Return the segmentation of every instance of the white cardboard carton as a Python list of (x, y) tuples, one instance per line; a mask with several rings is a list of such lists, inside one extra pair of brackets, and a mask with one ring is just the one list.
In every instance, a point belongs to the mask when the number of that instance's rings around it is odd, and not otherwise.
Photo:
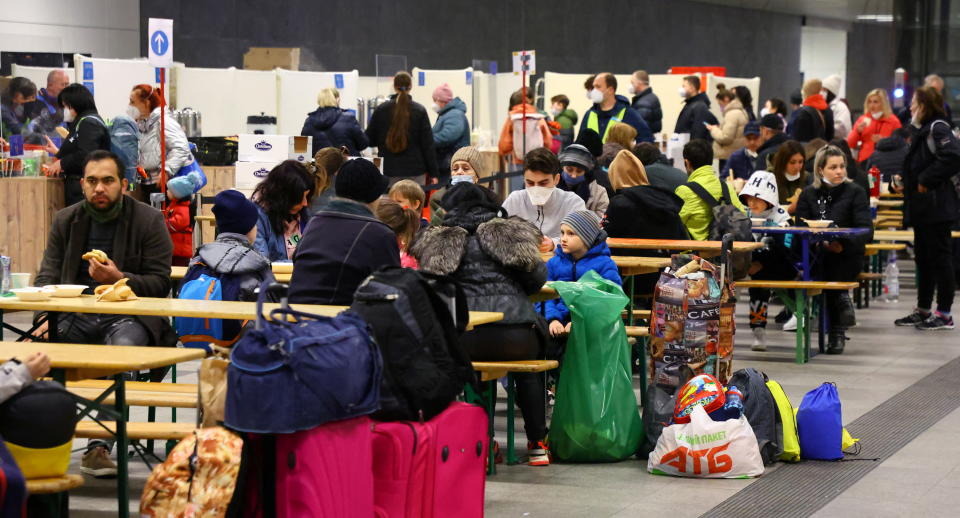
[(312, 158), (312, 137), (305, 136), (252, 134), (240, 134), (238, 145), (238, 162), (278, 162), (289, 159), (305, 162)]
[(240, 162), (238, 161), (235, 166), (235, 188), (242, 191), (254, 189), (259, 183), (265, 179), (268, 174), (280, 161), (270, 162)]

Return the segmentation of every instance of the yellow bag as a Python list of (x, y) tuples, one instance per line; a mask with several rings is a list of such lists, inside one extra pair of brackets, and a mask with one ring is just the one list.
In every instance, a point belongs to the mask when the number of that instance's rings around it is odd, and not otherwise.
[(26, 479), (53, 478), (65, 475), (68, 469), (73, 441), (71, 440), (61, 445), (49, 448), (33, 448), (22, 446), (8, 442), (4, 443)]
[(796, 462), (800, 460), (800, 451), (799, 440), (795, 416), (796, 412), (781, 386), (777, 381), (770, 380), (765, 383), (773, 396), (780, 414), (782, 423), (783, 438), (782, 442), (783, 452), (778, 459), (788, 462)]
[[(859, 442), (860, 438), (853, 438), (844, 426), (842, 429), (841, 448), (846, 453), (853, 455), (858, 455), (860, 451), (859, 449), (854, 452), (846, 452), (846, 450)], [(795, 429), (795, 417), (799, 409), (798, 407), (793, 410), (794, 416), (794, 420), (792, 421)], [(784, 428), (786, 436), (786, 425)], [(799, 443), (797, 452), (799, 452)], [(778, 402), (778, 408), (779, 406), (779, 400)]]

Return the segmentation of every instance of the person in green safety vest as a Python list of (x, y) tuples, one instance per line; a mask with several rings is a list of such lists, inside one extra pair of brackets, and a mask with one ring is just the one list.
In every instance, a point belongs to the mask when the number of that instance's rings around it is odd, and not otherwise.
[(617, 81), (613, 74), (604, 72), (596, 75), (593, 84), (593, 88), (588, 95), (594, 104), (586, 113), (581, 123), (578, 138), (585, 130), (589, 129), (594, 131), (601, 136), (603, 142), (607, 142), (607, 133), (611, 121), (619, 121), (627, 124), (637, 129), (637, 142), (653, 142), (654, 139), (649, 127), (637, 111), (631, 107), (628, 99), (624, 96), (616, 95)]

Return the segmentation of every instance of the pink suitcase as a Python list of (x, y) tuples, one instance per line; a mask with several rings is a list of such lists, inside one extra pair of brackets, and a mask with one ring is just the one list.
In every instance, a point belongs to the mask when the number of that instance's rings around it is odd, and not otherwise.
[(440, 518), (454, 516), (466, 518), (483, 516), (485, 475), (489, 441), (487, 434), (487, 415), (481, 407), (455, 401), (443, 412), (426, 423), (400, 422), (376, 423), (373, 434), (375, 516), (379, 518)]
[(322, 517), (336, 518), (347, 517), (369, 518), (373, 516), (372, 423), (368, 417), (360, 417), (323, 424), (310, 430), (276, 436), (276, 517), (281, 518)]

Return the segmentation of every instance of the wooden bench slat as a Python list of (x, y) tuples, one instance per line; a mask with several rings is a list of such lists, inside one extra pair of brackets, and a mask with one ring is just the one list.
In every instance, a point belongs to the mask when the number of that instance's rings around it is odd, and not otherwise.
[(484, 362), (472, 362), (474, 370), (482, 372), (487, 371), (501, 371), (505, 370), (508, 372), (541, 372), (558, 368), (559, 364), (557, 360), (524, 360), (522, 361)]
[(858, 288), (858, 283), (854, 281), (846, 282), (822, 281), (785, 281), (763, 280), (745, 280), (736, 282), (736, 287), (749, 288), (793, 289), (822, 290), (846, 290)]
[(862, 281), (871, 280), (882, 280), (885, 275), (881, 273), (861, 272), (858, 276), (858, 280)]
[[(634, 318), (639, 319), (649, 320), (651, 316), (651, 310), (640, 310), (634, 309), (633, 314)], [(629, 315), (626, 310), (621, 312), (621, 318), (625, 318)]]
[[(161, 440), (170, 439), (179, 440), (191, 434), (196, 427), (195, 423), (186, 423), (182, 422), (174, 423), (152, 422), (127, 422), (127, 435), (130, 440)], [(95, 422), (85, 420), (77, 423), (75, 436), (79, 438), (102, 439), (112, 439), (113, 435)], [(115, 422), (104, 422), (105, 425), (111, 427), (111, 430), (115, 430)]]
[(865, 244), (866, 250), (870, 250), (897, 251), (906, 249), (906, 243), (871, 243), (866, 245)]
[[(142, 391), (172, 393), (177, 393), (196, 394), (198, 390), (197, 384), (183, 383), (149, 382), (140, 382), (126, 381), (125, 385), (126, 391)], [(95, 388), (104, 390), (114, 383), (109, 380), (83, 380), (81, 381), (73, 381), (67, 383), (67, 388)]]
[(644, 337), (649, 336), (649, 328), (645, 326), (626, 326), (626, 333), (628, 337)]
[[(182, 393), (160, 392), (141, 390), (126, 390), (126, 402), (128, 406), (146, 406), (170, 408), (198, 408), (198, 393)], [(67, 388), (71, 393), (90, 400), (97, 398), (102, 393), (102, 389), (94, 388), (75, 388)], [(104, 399), (104, 403), (113, 405), (116, 397), (112, 394)]]
[(26, 486), (29, 494), (52, 494), (67, 491), (84, 485), (83, 476), (75, 474), (67, 474), (60, 477), (56, 477), (26, 480)]

